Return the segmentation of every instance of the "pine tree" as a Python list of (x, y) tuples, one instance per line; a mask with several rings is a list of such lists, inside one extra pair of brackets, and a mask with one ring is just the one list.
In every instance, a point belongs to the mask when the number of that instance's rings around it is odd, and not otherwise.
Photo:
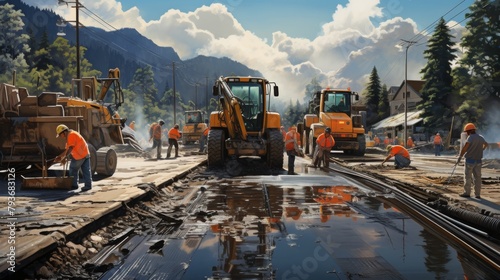
[(460, 78), (464, 81), (458, 89), (463, 102), (457, 110), (464, 123), (467, 122), (473, 122), (480, 126), (489, 122), (486, 118), (485, 112), (497, 110), (500, 105), (500, 85), (498, 82), (500, 79), (500, 53), (497, 48), (500, 44), (500, 22), (499, 18), (500, 10), (500, 5), (498, 1), (478, 0), (470, 6), (470, 13), (465, 14), (468, 21), (466, 24), (467, 31), (462, 38), (462, 45), (466, 51), (460, 62), (462, 70), (455, 72), (455, 76)]
[(20, 68), (27, 68), (28, 66), (25, 60), (25, 56), (24, 54), (28, 52), (29, 48), (27, 43), (29, 39), (28, 35), (22, 33), (24, 25), (22, 18), (25, 15), (19, 10), (14, 10), (14, 5), (6, 3), (5, 5), (0, 5), (0, 20), (2, 24), (0, 24), (0, 75), (8, 73), (14, 70), (20, 70)]
[(424, 56), (427, 60), (427, 64), (421, 71), (425, 82), (421, 91), (423, 101), (416, 107), (420, 110), (424, 110), (420, 116), (424, 118), (424, 122), (427, 131), (433, 131), (448, 128), (451, 122), (453, 113), (451, 106), (451, 102), (453, 89), (452, 88), (451, 63), (456, 57), (454, 53), (456, 51), (453, 47), (452, 36), (442, 17), (437, 24), (433, 34), (429, 40), (428, 45), (428, 49), (424, 51)]
[(365, 90), (365, 102), (367, 110), (367, 125), (370, 126), (380, 120), (379, 115), (379, 107), (380, 97), (382, 93), (382, 89), (380, 81), (376, 67), (374, 66), (371, 72), (367, 86)]
[(388, 92), (387, 85), (383, 84), (379, 98), (378, 111), (378, 119), (381, 120), (388, 117), (390, 114), (390, 109), (388, 97)]

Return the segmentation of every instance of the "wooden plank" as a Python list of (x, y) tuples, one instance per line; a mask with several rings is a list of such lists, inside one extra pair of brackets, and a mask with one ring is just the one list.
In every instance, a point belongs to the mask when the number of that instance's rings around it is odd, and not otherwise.
[(30, 177), (32, 178), (22, 176), (23, 179), (21, 187), (23, 189), (65, 189), (70, 190), (72, 186), (73, 177)]

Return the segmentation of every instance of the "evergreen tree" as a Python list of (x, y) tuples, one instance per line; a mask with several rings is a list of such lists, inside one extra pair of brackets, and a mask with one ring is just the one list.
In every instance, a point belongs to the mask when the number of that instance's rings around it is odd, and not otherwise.
[(29, 39), (28, 35), (22, 33), (24, 25), (22, 18), (25, 15), (19, 10), (14, 10), (14, 5), (6, 3), (6, 4), (0, 6), (0, 20), (2, 24), (0, 24), (0, 75), (4, 74), (8, 74), (14, 70), (20, 70), (28, 66), (25, 60), (25, 54), (30, 50), (27, 43)]
[(51, 63), (51, 57), (49, 53), (49, 49), (50, 45), (48, 39), (48, 35), (46, 30), (44, 30), (38, 47), (34, 53), (34, 59), (33, 63), (32, 68), (35, 68), (39, 70), (44, 70), (48, 68), (48, 67)]
[(453, 92), (452, 87), (451, 64), (455, 57), (452, 38), (453, 37), (443, 18), (441, 18), (437, 24), (433, 34), (429, 40), (428, 45), (428, 49), (424, 51), (424, 56), (427, 60), (427, 64), (421, 71), (425, 82), (421, 91), (423, 101), (416, 107), (420, 110), (424, 110), (420, 117), (424, 118), (424, 122), (427, 131), (432, 132), (441, 129), (449, 128), (452, 118), (453, 111), (451, 107), (452, 94)]
[(376, 67), (374, 66), (372, 70), (370, 75), (368, 84), (365, 90), (365, 103), (367, 110), (367, 123), (368, 127), (375, 123), (379, 120), (379, 108), (380, 97), (382, 93), (382, 89), (381, 84)]
[(388, 94), (388, 89), (386, 84), (383, 84), (382, 87), (379, 98), (378, 111), (378, 119), (381, 120), (386, 118), (389, 117), (390, 113), (390, 109), (388, 97), (389, 93)]
[[(474, 122), (480, 126), (489, 122), (486, 118), (486, 111), (498, 110), (498, 106), (500, 106), (500, 85), (498, 82), (500, 79), (500, 53), (497, 48), (500, 44), (500, 21), (498, 17), (500, 13), (500, 5), (498, 1), (478, 0), (470, 6), (470, 13), (465, 14), (467, 19), (466, 28), (467, 31), (462, 38), (462, 45), (466, 51), (460, 62), (463, 69), (454, 73), (456, 76), (461, 78), (468, 82), (458, 89), (463, 102), (457, 110), (464, 122)], [(471, 75), (467, 79), (465, 75)]]
[(35, 53), (38, 49), (37, 39), (36, 38), (33, 32), (32, 28), (27, 28), (27, 34), (29, 38), (27, 43), (29, 48), (29, 49), (25, 54), (25, 56), (26, 62), (30, 70), (33, 69), (34, 62), (35, 58)]

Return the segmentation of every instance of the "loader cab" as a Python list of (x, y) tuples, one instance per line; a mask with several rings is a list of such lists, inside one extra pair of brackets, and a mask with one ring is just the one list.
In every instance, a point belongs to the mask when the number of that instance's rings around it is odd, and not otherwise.
[(264, 83), (258, 79), (253, 79), (243, 82), (239, 79), (228, 79), (228, 85), (240, 105), (246, 129), (250, 132), (262, 130), (265, 111), (265, 94)]
[[(350, 91), (325, 91), (321, 97), (323, 99), (321, 103), (324, 107), (322, 111), (326, 113), (344, 113), (350, 116), (351, 112), (352, 103), (351, 102), (353, 93)], [(355, 98), (359, 99), (358, 95), (354, 95)]]

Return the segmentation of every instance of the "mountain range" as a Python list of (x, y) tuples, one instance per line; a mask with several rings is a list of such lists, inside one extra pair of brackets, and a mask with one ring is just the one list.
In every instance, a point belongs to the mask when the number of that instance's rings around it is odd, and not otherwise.
[[(225, 57), (221, 58), (198, 56), (188, 60), (182, 60), (173, 48), (159, 46), (149, 39), (140, 34), (137, 30), (129, 28), (109, 31), (94, 27), (85, 27), (80, 25), (79, 32), (80, 46), (86, 48), (84, 57), (92, 64), (93, 68), (102, 72), (104, 77), (109, 69), (119, 68), (122, 87), (126, 88), (131, 81), (136, 70), (147, 65), (151, 66), (154, 73), (154, 81), (159, 93), (174, 87), (174, 76), (175, 74), (175, 90), (181, 94), (185, 103), (189, 100), (197, 100), (198, 107), (205, 106), (205, 98), (197, 98), (198, 93), (203, 92), (212, 86), (214, 80), (220, 76), (236, 75), (251, 76), (263, 76), (257, 71), (253, 70), (238, 62)], [(38, 42), (45, 31), (51, 44), (56, 38), (58, 33), (64, 32), (66, 38), (72, 45), (76, 45), (76, 37), (75, 22), (69, 22), (64, 28), (57, 25), (60, 17), (51, 10), (43, 10), (29, 5), (20, 0), (7, 0), (6, 2), (14, 5), (14, 10), (20, 10), (24, 15), (23, 19), (25, 31), (30, 28)]]

